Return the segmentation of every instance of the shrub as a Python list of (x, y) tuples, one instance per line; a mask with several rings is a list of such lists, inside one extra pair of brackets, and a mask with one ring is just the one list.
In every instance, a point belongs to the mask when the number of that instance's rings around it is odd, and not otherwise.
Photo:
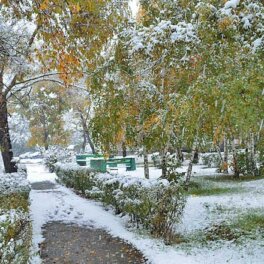
[(71, 187), (85, 195), (89, 198), (99, 200), (106, 205), (111, 205), (114, 209), (116, 213), (121, 213), (130, 217), (130, 222), (138, 227), (143, 227), (148, 230), (156, 237), (162, 237), (169, 243), (173, 234), (175, 224), (179, 221), (183, 211), (185, 203), (185, 197), (182, 189), (179, 184), (162, 179), (152, 179), (150, 180), (126, 176), (106, 174), (99, 174), (88, 168), (81, 167), (77, 165), (69, 165), (57, 164), (55, 170), (60, 181), (69, 187)]
[(55, 164), (58, 162), (72, 162), (75, 157), (75, 153), (73, 151), (66, 148), (64, 148), (60, 146), (52, 146), (48, 149), (50, 150), (43, 151), (44, 159), (44, 164), (49, 170), (50, 173), (54, 172), (55, 168)]
[(218, 153), (205, 153), (207, 154), (203, 154), (201, 158), (202, 158), (202, 162), (204, 166), (205, 165), (210, 168), (220, 168), (221, 164), (221, 160)]
[(8, 174), (1, 174), (0, 177), (0, 238), (0, 263), (28, 263), (30, 255), (29, 251), (31, 244), (31, 226), (28, 207), (29, 203), (28, 199), (30, 190), (30, 186), (26, 179), (25, 168), (20, 167), (18, 173)]
[(262, 165), (260, 161), (257, 160), (259, 160), (259, 158), (255, 159), (258, 161), (258, 163), (257, 165), (256, 163), (249, 154), (248, 152), (242, 152), (242, 151), (237, 154), (237, 166), (240, 174), (244, 175), (245, 176), (257, 176), (262, 174), (263, 167), (260, 165)]

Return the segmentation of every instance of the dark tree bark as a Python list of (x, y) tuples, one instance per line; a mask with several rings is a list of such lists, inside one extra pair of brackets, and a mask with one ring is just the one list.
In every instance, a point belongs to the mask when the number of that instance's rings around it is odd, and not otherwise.
[(127, 152), (126, 143), (124, 142), (122, 142), (122, 156), (125, 157), (127, 156)]
[[(13, 157), (12, 147), (11, 142), (8, 124), (8, 118), (7, 103), (6, 96), (2, 93), (3, 87), (4, 86), (0, 87), (0, 145), (2, 157), (4, 165), (5, 171), (7, 173), (17, 172), (16, 164), (12, 161)], [(0, 85), (4, 85), (1, 79), (0, 84)]]
[(194, 164), (198, 164), (199, 160), (199, 153), (197, 149), (196, 149), (194, 153), (193, 162)]

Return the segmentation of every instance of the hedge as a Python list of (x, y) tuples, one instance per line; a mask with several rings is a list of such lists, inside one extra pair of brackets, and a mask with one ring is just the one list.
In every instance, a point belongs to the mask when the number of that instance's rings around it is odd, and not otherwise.
[(26, 172), (24, 168), (20, 168), (18, 173), (14, 173), (10, 174), (0, 173), (0, 263), (18, 263), (23, 264), (28, 262), (30, 258), (30, 250), (32, 238), (32, 231), (29, 214), (29, 199), (30, 186), (26, 178)]
[(180, 220), (185, 204), (185, 199), (184, 192), (179, 184), (162, 179), (146, 179), (119, 175), (115, 175), (98, 173), (86, 167), (81, 167), (75, 164), (64, 164), (58, 163), (54, 168), (60, 182), (82, 194), (89, 198), (101, 201), (106, 206), (112, 206), (117, 214), (128, 215), (131, 222), (139, 228), (141, 227), (148, 230), (156, 237), (162, 237), (165, 241), (169, 242), (172, 238), (175, 225)]

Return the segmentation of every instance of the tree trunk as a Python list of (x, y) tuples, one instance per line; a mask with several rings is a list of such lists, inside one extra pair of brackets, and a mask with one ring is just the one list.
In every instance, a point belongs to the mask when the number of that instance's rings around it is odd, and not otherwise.
[(226, 137), (226, 135), (224, 135), (224, 152), (223, 167), (223, 171), (224, 173), (228, 173), (228, 141)]
[(49, 136), (48, 130), (46, 117), (45, 112), (46, 110), (43, 108), (41, 108), (41, 122), (43, 126), (43, 141), (45, 150), (48, 150), (49, 146), (48, 140)]
[(193, 164), (196, 156), (198, 152), (196, 147), (196, 143), (194, 143), (192, 149), (192, 153), (190, 161), (188, 166), (185, 182), (185, 186), (188, 191), (188, 189), (192, 173)]
[(179, 146), (176, 150), (178, 160), (181, 162), (185, 161), (184, 160), (184, 157), (182, 151), (180, 147)]
[(48, 139), (48, 133), (45, 127), (44, 130), (44, 144), (45, 150), (48, 150), (49, 146)]
[(233, 139), (232, 142), (232, 146), (233, 160), (234, 176), (235, 178), (239, 178), (240, 174), (239, 168), (238, 166), (237, 155), (237, 151), (235, 145), (235, 139)]
[(144, 174), (146, 179), (149, 179), (149, 167), (148, 158), (148, 154), (146, 150), (146, 148), (144, 145), (143, 149), (144, 165)]
[(193, 162), (194, 164), (198, 164), (199, 160), (199, 153), (197, 149), (196, 149), (194, 153)]
[(88, 127), (86, 131), (85, 129), (86, 136), (89, 144), (92, 151), (92, 154), (96, 154), (95, 148), (90, 136), (90, 134), (88, 130)]
[[(9, 131), (8, 122), (7, 101), (5, 96), (0, 90), (0, 144), (1, 152), (5, 170), (6, 173), (10, 173), (18, 171), (17, 170), (15, 162), (12, 161), (13, 157), (11, 142)], [(1, 81), (0, 86), (2, 83)]]
[(222, 172), (224, 166), (224, 162), (221, 152), (220, 146), (217, 144), (216, 143), (216, 148), (220, 159), (219, 170), (219, 172)]
[(82, 148), (82, 152), (85, 153), (85, 148), (87, 143), (86, 134), (83, 130), (83, 139)]
[(127, 156), (127, 152), (126, 143), (124, 142), (122, 142), (122, 156), (125, 157)]
[(167, 155), (166, 151), (162, 151), (161, 154), (161, 163), (162, 175), (161, 177), (165, 179), (167, 178)]
[(250, 162), (253, 176), (256, 176), (258, 174), (257, 171), (257, 167), (256, 163), (257, 164), (255, 152), (255, 138), (254, 133), (250, 133)]
[(92, 151), (92, 154), (96, 154), (95, 147), (91, 139), (90, 135), (85, 119), (81, 113), (80, 115), (82, 122), (83, 131)]

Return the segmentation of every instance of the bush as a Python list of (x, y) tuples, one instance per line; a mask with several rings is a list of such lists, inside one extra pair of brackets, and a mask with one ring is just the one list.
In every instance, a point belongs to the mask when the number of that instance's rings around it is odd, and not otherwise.
[(30, 190), (30, 186), (26, 179), (25, 168), (19, 168), (20, 173), (6, 174), (1, 174), (0, 177), (0, 238), (0, 263), (28, 263), (30, 255), (31, 238), (32, 234), (29, 212), (29, 203), (28, 199)]
[(205, 165), (210, 168), (220, 168), (221, 164), (221, 160), (218, 153), (205, 153), (207, 154), (203, 154), (201, 158), (202, 158), (202, 162), (204, 166)]
[(256, 176), (260, 174), (261, 172), (261, 167), (258, 168), (257, 165), (247, 152), (239, 152), (237, 155), (237, 166), (240, 173), (245, 176)]
[(67, 165), (57, 164), (55, 170), (59, 180), (67, 186), (71, 187), (85, 195), (89, 198), (99, 200), (106, 205), (111, 205), (114, 209), (116, 213), (130, 216), (130, 222), (138, 227), (143, 227), (150, 231), (152, 235), (163, 238), (169, 243), (173, 234), (175, 224), (179, 221), (182, 214), (185, 203), (185, 197), (182, 189), (177, 183), (166, 180), (156, 179), (147, 180), (139, 178), (107, 174), (99, 174), (88, 168), (81, 167), (77, 165)]
[(55, 164), (58, 162), (72, 162), (75, 157), (75, 153), (73, 151), (66, 148), (64, 148), (60, 146), (52, 146), (48, 149), (50, 150), (43, 151), (44, 159), (44, 164), (49, 170), (50, 173), (54, 172), (55, 168)]

